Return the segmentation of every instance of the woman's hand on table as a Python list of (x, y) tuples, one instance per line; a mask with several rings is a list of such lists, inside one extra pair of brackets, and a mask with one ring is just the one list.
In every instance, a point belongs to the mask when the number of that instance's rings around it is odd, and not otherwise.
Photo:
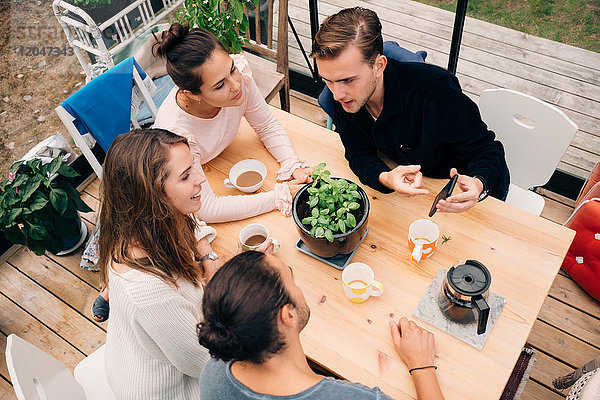
[(294, 181), (290, 181), (289, 183), (288, 181), (288, 185), (292, 199), (294, 198), (297, 193), (304, 185), (305, 184), (296, 184), (290, 183)]
[(311, 167), (307, 167), (305, 168), (298, 168), (294, 170), (292, 174), (292, 178), (289, 182), (290, 185), (310, 183), (312, 180), (311, 176), (314, 170), (315, 169)]
[[(256, 250), (262, 252), (266, 254), (274, 254), (275, 250), (275, 246), (271, 238), (268, 238), (265, 242), (260, 245)], [(243, 251), (242, 244), (238, 242), (237, 253), (237, 254), (241, 254)]]

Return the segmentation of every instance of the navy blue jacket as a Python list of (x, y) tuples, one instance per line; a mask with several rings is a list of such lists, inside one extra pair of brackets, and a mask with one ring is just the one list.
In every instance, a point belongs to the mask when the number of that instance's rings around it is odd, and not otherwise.
[(340, 104), (336, 101), (333, 120), (345, 148), (345, 156), (352, 170), (363, 183), (383, 193), (389, 193), (393, 191), (382, 185), (378, 178), (381, 172), (390, 170), (377, 154), (378, 150), (401, 165), (420, 164), (423, 175), (434, 178), (449, 178), (450, 169), (455, 166), (459, 173), (483, 178), (491, 196), (504, 200), (508, 190), (509, 174), (505, 159), (503, 146), (482, 120), (477, 105), (462, 92), (457, 78), (445, 69), (430, 64), (399, 62), (390, 58), (384, 72), (384, 100), (382, 112), (377, 120), (373, 119), (364, 106), (355, 114), (345, 112)]

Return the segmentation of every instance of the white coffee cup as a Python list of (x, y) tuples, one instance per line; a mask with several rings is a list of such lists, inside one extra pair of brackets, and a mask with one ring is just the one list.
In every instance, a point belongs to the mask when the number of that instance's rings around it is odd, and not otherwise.
[(411, 260), (418, 262), (422, 260), (431, 257), (435, 251), (437, 247), (439, 236), (439, 228), (433, 221), (426, 219), (420, 219), (413, 222), (409, 227), (408, 242), (409, 251), (411, 252)]
[(366, 301), (371, 296), (381, 296), (383, 293), (383, 285), (381, 282), (374, 280), (374, 272), (367, 264), (359, 262), (347, 264), (342, 273), (342, 281), (346, 297), (352, 302), (359, 303)]
[[(270, 238), (274, 246), (273, 253), (276, 253), (280, 248), (280, 243), (277, 239), (270, 237), (268, 229), (264, 225), (255, 223), (256, 224), (250, 224), (246, 226), (241, 230), (239, 235), (239, 239), (242, 245), (243, 251), (255, 250), (263, 244), (266, 240)], [(260, 243), (248, 244), (245, 242), (254, 236), (261, 236), (265, 238)]]
[[(224, 185), (229, 188), (235, 188), (246, 193), (253, 193), (259, 189), (265, 180), (267, 173), (267, 168), (261, 161), (253, 159), (246, 159), (235, 164), (229, 171), (229, 178), (224, 179)], [(261, 175), (261, 181), (251, 186), (239, 186), (237, 182), (239, 177), (245, 172), (248, 172), (253, 171)]]

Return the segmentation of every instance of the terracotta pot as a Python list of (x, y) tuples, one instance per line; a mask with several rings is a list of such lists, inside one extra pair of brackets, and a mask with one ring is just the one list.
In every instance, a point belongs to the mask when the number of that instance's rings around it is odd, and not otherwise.
[[(357, 189), (362, 198), (356, 201), (361, 205), (358, 209), (353, 211), (358, 225), (344, 233), (338, 233), (333, 235), (334, 241), (330, 242), (325, 238), (316, 238), (309, 235), (310, 229), (301, 223), (302, 219), (310, 215), (310, 210), (308, 204), (309, 194), (307, 190), (313, 183), (306, 185), (300, 189), (294, 198), (292, 209), (293, 217), (299, 233), (302, 240), (311, 251), (318, 256), (327, 258), (342, 254), (351, 253), (359, 244), (368, 226), (368, 217), (370, 209), (370, 205), (368, 197), (365, 191), (359, 185)], [(346, 179), (348, 182), (353, 183), (352, 181)]]

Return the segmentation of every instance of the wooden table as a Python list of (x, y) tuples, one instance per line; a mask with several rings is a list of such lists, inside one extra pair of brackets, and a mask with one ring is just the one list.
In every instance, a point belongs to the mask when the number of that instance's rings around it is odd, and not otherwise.
[[(233, 255), (240, 229), (248, 223), (257, 222), (264, 224), (282, 244), (278, 257), (293, 268), (296, 281), (303, 290), (311, 311), (311, 319), (301, 336), (304, 349), (309, 358), (344, 378), (371, 386), (377, 386), (396, 399), (415, 398), (414, 387), (406, 368), (393, 349), (388, 324), (390, 317), (397, 321), (401, 315), (410, 316), (440, 267), (447, 269), (458, 260), (469, 258), (480, 260), (488, 267), (492, 276), (491, 290), (506, 298), (507, 302), (482, 351), (477, 350), (457, 339), (419, 320), (418, 324), (432, 331), (436, 338), (438, 375), (442, 389), (447, 399), (498, 399), (507, 381), (574, 235), (573, 231), (490, 197), (463, 214), (436, 214), (433, 218), (440, 228), (440, 233), (453, 238), (439, 247), (434, 256), (417, 264), (410, 261), (407, 243), (408, 226), (416, 219), (426, 217), (435, 194), (444, 184), (443, 180), (425, 179), (424, 185), (432, 195), (408, 198), (395, 194), (382, 194), (362, 185), (370, 197), (371, 209), (369, 221), (370, 231), (352, 260), (368, 263), (374, 270), (376, 278), (385, 285), (384, 295), (360, 304), (351, 303), (344, 296), (341, 281), (341, 272), (299, 252), (294, 247), (298, 234), (292, 218), (286, 218), (276, 211), (246, 220), (212, 225), (218, 230), (218, 237), (212, 246), (225, 258)], [(298, 154), (314, 165), (324, 160), (333, 176), (343, 176), (360, 183), (348, 167), (338, 135), (310, 122), (273, 108), (273, 112), (286, 129)], [(238, 138), (216, 159), (205, 165), (208, 179), (217, 194), (241, 194), (235, 190), (224, 188), (223, 181), (233, 163), (246, 158), (255, 158), (264, 161), (269, 171), (267, 179), (261, 190), (272, 190), (278, 165), (269, 154), (247, 123), (243, 121)]]

